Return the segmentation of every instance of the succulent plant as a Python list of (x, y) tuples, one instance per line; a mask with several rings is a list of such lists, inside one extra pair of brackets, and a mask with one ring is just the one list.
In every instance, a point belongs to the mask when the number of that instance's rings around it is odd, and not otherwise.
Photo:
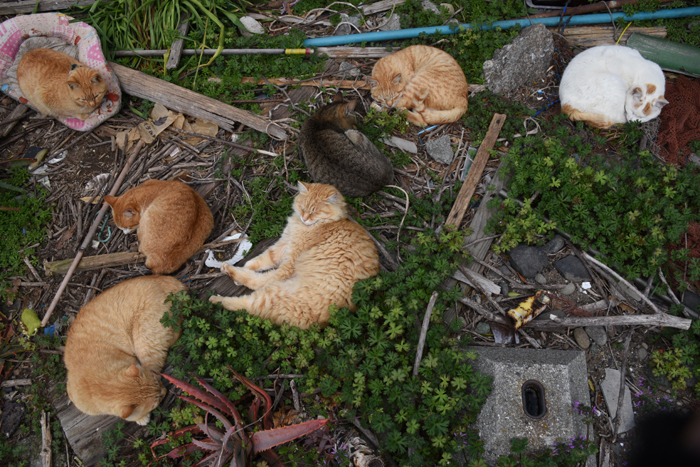
[[(209, 452), (195, 465), (219, 467), (226, 465), (233, 467), (246, 467), (252, 465), (253, 458), (259, 454), (271, 467), (284, 466), (276, 453), (270, 449), (303, 436), (326, 425), (327, 419), (309, 421), (293, 425), (273, 429), (271, 418), (272, 401), (265, 391), (229, 367), (235, 378), (250, 389), (254, 398), (248, 410), (249, 423), (245, 422), (235, 405), (226, 396), (198, 377), (194, 377), (203, 390), (193, 385), (164, 374), (160, 375), (193, 397), (179, 395), (180, 399), (196, 406), (205, 411), (204, 422), (171, 432), (167, 438), (153, 443), (151, 449), (167, 443), (188, 433), (198, 437), (191, 442), (178, 447), (155, 459), (186, 457), (197, 451)], [(212, 418), (219, 421), (223, 426), (223, 431), (214, 425)]]

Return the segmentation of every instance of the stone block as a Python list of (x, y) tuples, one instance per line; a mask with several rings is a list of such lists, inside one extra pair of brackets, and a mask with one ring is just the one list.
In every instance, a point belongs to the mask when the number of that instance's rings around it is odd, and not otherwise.
[[(475, 363), (475, 369), (493, 378), (492, 390), (478, 417), (476, 425), (484, 445), (484, 458), (491, 465), (501, 456), (510, 454), (511, 438), (528, 438), (528, 452), (536, 452), (559, 441), (568, 441), (572, 438), (586, 434), (586, 428), (580, 415), (573, 408), (574, 402), (590, 405), (585, 352), (575, 351), (477, 347), (469, 347), (480, 356)], [(541, 418), (532, 418), (524, 412), (522, 390), (523, 384), (533, 379), (543, 386), (546, 411)]]
[[(620, 387), (620, 371), (613, 369), (605, 368), (605, 378), (600, 384), (601, 389), (610, 415), (613, 420), (616, 414)], [(633, 406), (631, 400), (631, 393), (628, 387), (625, 387), (621, 409), (621, 418), (619, 426), (619, 433), (624, 433), (635, 427)]]

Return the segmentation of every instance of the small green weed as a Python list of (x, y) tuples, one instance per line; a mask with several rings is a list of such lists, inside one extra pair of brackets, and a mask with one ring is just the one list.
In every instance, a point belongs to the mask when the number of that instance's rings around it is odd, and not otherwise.
[[(0, 206), (19, 209), (18, 211), (8, 210), (0, 211), (0, 299), (5, 300), (13, 298), (6, 295), (9, 277), (23, 275), (27, 270), (23, 259), (26, 255), (37, 266), (39, 261), (35, 258), (36, 245), (45, 241), (46, 237), (46, 224), (51, 218), (51, 207), (44, 204), (49, 192), (39, 185), (35, 193), (28, 193), (19, 195), (16, 191), (0, 188)], [(29, 172), (25, 169), (11, 169), (9, 173), (10, 177), (2, 181), (16, 187), (22, 187), (30, 177)]]

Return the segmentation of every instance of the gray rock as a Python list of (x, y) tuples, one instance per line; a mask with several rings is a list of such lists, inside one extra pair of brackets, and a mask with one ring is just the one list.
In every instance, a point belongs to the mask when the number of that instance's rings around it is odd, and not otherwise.
[(417, 154), (418, 149), (415, 143), (395, 136), (390, 137), (392, 138), (385, 138), (381, 141), (390, 146), (395, 147), (405, 152), (413, 154)]
[(344, 73), (349, 76), (353, 76), (353, 77), (357, 76), (361, 73), (360, 72), (359, 68), (356, 67), (350, 63), (346, 61), (343, 61), (339, 66), (339, 71)]
[(588, 336), (585, 331), (581, 328), (574, 328), (574, 337), (577, 344), (584, 350), (590, 348), (590, 340)]
[(637, 352), (637, 356), (639, 360), (644, 360), (646, 359), (648, 355), (648, 351), (647, 350), (643, 348), (639, 348)]
[(501, 295), (504, 295), (502, 296), (507, 297), (510, 291), (508, 283), (506, 281), (502, 281), (497, 284), (501, 287)]
[(575, 282), (591, 281), (591, 278), (583, 263), (574, 255), (570, 255), (562, 259), (553, 263), (555, 267), (562, 276), (568, 280)]
[(563, 237), (559, 235), (555, 235), (555, 237), (543, 246), (542, 249), (546, 253), (550, 255), (558, 252), (565, 246), (565, 241)]
[(424, 0), (420, 3), (424, 11), (430, 11), (436, 14), (440, 14), (441, 12), (440, 10), (435, 4), (428, 0)]
[(426, 142), (426, 152), (436, 161), (443, 164), (451, 164), (454, 157), (454, 153), (451, 144), (451, 140), (449, 135), (444, 135), (440, 137)]
[(595, 342), (591, 344), (589, 350), (590, 353), (596, 353), (598, 351), (598, 347), (596, 343)]
[(698, 305), (700, 305), (700, 296), (690, 291), (684, 291), (682, 299), (682, 303), (692, 310), (698, 311)]
[[(379, 28), (379, 30), (384, 31), (393, 31), (401, 29), (400, 20), (400, 15), (394, 13), (389, 19), (389, 21), (382, 24)], [(381, 19), (382, 22), (386, 21), (385, 19)]]
[(524, 244), (520, 244), (509, 252), (511, 266), (519, 273), (526, 278), (532, 278), (549, 264), (547, 256), (540, 248), (528, 246)]
[(8, 438), (11, 437), (19, 425), (22, 418), (24, 417), (25, 411), (24, 407), (18, 403), (10, 400), (5, 403), (2, 414), (0, 417), (0, 432)]
[(602, 346), (606, 344), (608, 340), (607, 332), (603, 326), (588, 326), (584, 328), (589, 337), (595, 341), (598, 345)]
[(537, 275), (536, 273), (534, 280), (538, 283), (542, 285), (545, 285), (547, 282), (545, 276), (540, 273), (538, 273)]
[[(606, 368), (605, 372), (606, 374), (605, 378), (600, 384), (610, 415), (613, 419), (616, 415), (620, 388), (620, 372), (617, 370)], [(631, 400), (631, 394), (629, 388), (625, 386), (620, 418), (619, 432), (624, 433), (635, 427), (634, 418), (634, 413)]]
[(350, 17), (345, 13), (340, 13), (341, 23), (337, 27), (334, 33), (335, 36), (339, 36), (348, 35), (352, 34), (354, 30), (349, 24), (342, 24), (350, 22)]
[(240, 18), (240, 22), (245, 26), (245, 30), (241, 29), (240, 31), (242, 36), (247, 37), (251, 37), (255, 34), (264, 34), (265, 30), (259, 22), (253, 18), (249, 16), (244, 16)]
[(491, 334), (491, 330), (489, 324), (485, 322), (479, 322), (477, 325), (475, 330), (477, 333), (482, 335)]
[(573, 294), (576, 290), (576, 285), (572, 282), (568, 282), (564, 288), (559, 291), (563, 295), (569, 295)]
[(663, 388), (671, 388), (671, 383), (667, 377), (662, 375), (658, 376), (654, 374), (652, 369), (650, 367), (647, 371), (647, 380), (651, 382), (656, 386)]
[(486, 85), (488, 89), (495, 93), (507, 93), (514, 90), (523, 84), (543, 79), (551, 62), (554, 46), (552, 35), (543, 24), (537, 24), (523, 29), (513, 42), (494, 52), (494, 59), (484, 62), (483, 71)]
[(507, 266), (503, 265), (496, 268), (503, 274), (508, 277), (514, 276), (513, 275), (511, 271)]

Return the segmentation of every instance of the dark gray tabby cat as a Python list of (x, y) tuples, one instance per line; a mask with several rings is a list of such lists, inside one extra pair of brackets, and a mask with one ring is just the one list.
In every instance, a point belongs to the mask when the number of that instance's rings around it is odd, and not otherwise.
[(344, 103), (341, 96), (336, 95), (334, 102), (321, 108), (303, 123), (300, 132), (298, 147), (313, 181), (332, 185), (347, 197), (366, 196), (393, 182), (393, 167), (388, 157), (381, 153), (368, 138), (357, 130), (357, 115), (354, 110), (357, 101)]

